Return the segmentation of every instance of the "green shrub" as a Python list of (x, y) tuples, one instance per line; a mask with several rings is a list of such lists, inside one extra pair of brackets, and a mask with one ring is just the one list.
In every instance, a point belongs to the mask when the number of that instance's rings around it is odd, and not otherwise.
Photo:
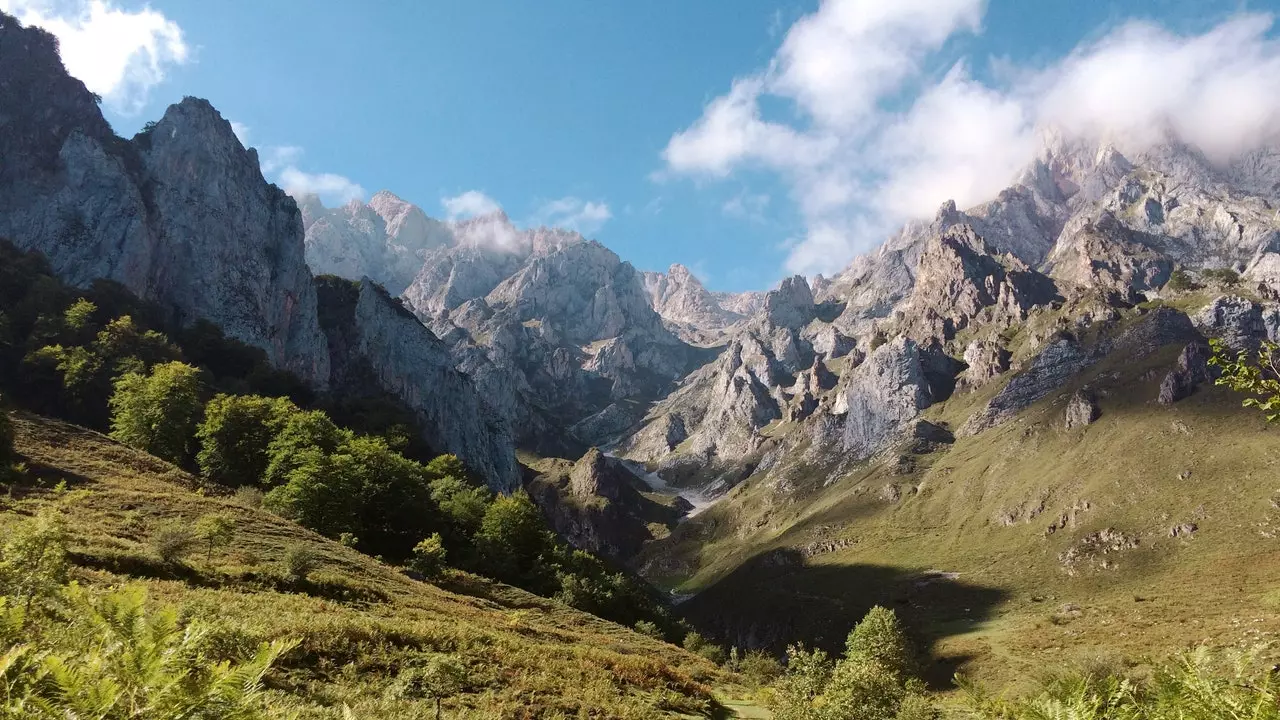
[(279, 656), (294, 646), (290, 641), (261, 644), (246, 662), (205, 663), (203, 648), (211, 628), (199, 622), (183, 625), (171, 607), (152, 614), (146, 611), (144, 593), (137, 589), (116, 590), (97, 599), (81, 589), (68, 590), (70, 633), (32, 633), (19, 638), (0, 639), (0, 666), (3, 670), (5, 690), (0, 697), (0, 716), (18, 718), (96, 718), (107, 720), (134, 718), (201, 718), (205, 720), (264, 720), (268, 717), (262, 691), (262, 678)]
[(914, 655), (906, 636), (894, 612), (881, 606), (874, 606), (849, 634), (846, 643), (845, 659), (878, 665), (888, 671), (900, 675), (910, 675), (915, 669)]
[(1230, 268), (1223, 268), (1221, 269), (1210, 269), (1202, 271), (1201, 274), (1206, 279), (1226, 285), (1236, 285), (1240, 280), (1240, 276), (1238, 272)]
[(697, 653), (710, 644), (706, 638), (696, 631), (689, 631), (682, 640), (682, 645), (685, 649), (693, 653)]
[(306, 545), (293, 545), (287, 549), (283, 559), (287, 577), (295, 582), (305, 582), (312, 573), (320, 567), (320, 558), (316, 552)]
[(419, 667), (411, 667), (401, 671), (392, 688), (392, 694), (397, 697), (409, 699), (423, 699), (434, 700), (436, 718), (442, 718), (442, 701), (461, 693), (466, 687), (469, 676), (467, 668), (456, 658), (450, 655), (440, 654), (430, 657), (424, 665)]
[(748, 651), (739, 661), (737, 671), (754, 684), (762, 686), (774, 682), (784, 673), (784, 669), (778, 659), (769, 654), (759, 650)]
[(1198, 285), (1189, 272), (1179, 269), (1172, 272), (1165, 286), (1172, 290), (1182, 292), (1198, 289)]
[(199, 543), (199, 539), (196, 535), (188, 526), (178, 523), (170, 523), (159, 528), (153, 535), (151, 539), (151, 545), (157, 556), (164, 562), (171, 565), (180, 563), (191, 554)]
[(206, 405), (204, 418), (195, 433), (200, 445), (196, 460), (203, 476), (215, 482), (233, 487), (262, 484), (269, 463), (268, 446), (296, 408), (288, 399), (219, 394)]
[(788, 648), (788, 668), (777, 684), (775, 717), (780, 720), (930, 720), (938, 715), (925, 694), (923, 685), (911, 674), (915, 667), (914, 659), (904, 633), (894, 613), (890, 610), (877, 606), (870, 611), (848, 636), (845, 657), (834, 662), (822, 651), (807, 651), (802, 647)]
[(53, 510), (43, 510), (35, 518), (19, 524), (0, 547), (0, 591), (25, 612), (29, 612), (32, 608), (49, 604), (67, 579), (66, 532), (60, 517)]
[(210, 513), (199, 518), (195, 526), (195, 535), (206, 544), (206, 562), (211, 564), (213, 549), (229, 544), (234, 537), (235, 531), (235, 520), (227, 515), (219, 513)]
[(1075, 720), (1220, 720), (1227, 717), (1242, 720), (1280, 720), (1280, 681), (1269, 662), (1261, 662), (1260, 654), (1228, 651), (1219, 654), (1202, 647), (1156, 664), (1150, 680), (1138, 680), (1116, 672), (1091, 668), (1075, 668), (1050, 677), (1033, 696), (1016, 699), (994, 699), (960, 679), (969, 704), (969, 716), (981, 720), (1029, 720), (1043, 718), (1069, 718)]
[(264, 493), (260, 489), (250, 486), (240, 486), (234, 493), (232, 499), (236, 504), (246, 508), (254, 509), (258, 509), (263, 506), (264, 498)]
[(446, 553), (440, 533), (434, 533), (417, 544), (414, 548), (407, 564), (410, 569), (428, 579), (433, 579), (438, 577), (446, 567)]
[(170, 362), (155, 366), (148, 375), (129, 371), (115, 382), (115, 390), (110, 400), (112, 437), (134, 447), (179, 465), (186, 459), (201, 408), (199, 370), (180, 362)]
[(658, 640), (666, 640), (663, 633), (656, 623), (645, 620), (640, 620), (634, 626), (634, 630), (639, 633)]

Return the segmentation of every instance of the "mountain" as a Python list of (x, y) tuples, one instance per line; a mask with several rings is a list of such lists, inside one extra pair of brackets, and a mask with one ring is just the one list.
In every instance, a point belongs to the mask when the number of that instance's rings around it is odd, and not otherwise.
[(0, 232), (21, 247), (42, 251), (62, 278), (81, 286), (102, 278), (118, 281), (144, 298), (171, 308), (174, 321), (185, 324), (203, 317), (216, 322), (229, 335), (266, 351), (273, 362), (322, 387), (328, 380), (328, 354), (316, 318), (316, 296), (304, 258), (303, 229), (293, 200), (262, 178), (256, 153), (241, 146), (230, 126), (207, 102), (189, 97), (168, 109), (165, 116), (129, 141), (116, 136), (105, 121), (91, 92), (64, 71), (53, 36), (0, 17), (0, 61), (6, 69), (6, 81), (0, 85), (0, 112), (6, 119), (0, 138)]
[[(437, 339), (399, 307), (388, 308), (371, 298), (360, 305), (349, 346), (334, 348), (322, 325), (316, 289), (308, 264), (304, 218), (317, 236), (340, 223), (300, 212), (293, 198), (263, 178), (256, 150), (244, 148), (225, 119), (206, 101), (190, 97), (170, 107), (162, 118), (128, 140), (116, 136), (103, 117), (95, 97), (63, 68), (54, 36), (0, 13), (0, 63), (7, 69), (0, 90), (0, 158), (0, 235), (24, 249), (42, 252), (60, 279), (83, 288), (98, 281), (115, 281), (167, 311), (169, 324), (180, 328), (202, 319), (212, 321), (231, 337), (263, 350), (274, 365), (292, 371), (318, 391), (350, 379), (333, 368), (363, 359), (372, 367), (365, 379), (411, 406), (428, 429), (428, 445), (455, 454), (483, 474), (495, 489), (510, 490), (520, 483), (507, 417), (494, 412), (468, 377), (459, 373)], [(440, 228), (409, 205), (382, 193), (364, 211), (345, 209), (383, 240), (379, 250), (358, 258), (395, 279), (394, 270), (443, 242)], [(303, 203), (314, 212), (314, 200)]]
[(448, 226), (425, 215), (422, 210), (384, 190), (374, 195), (367, 204), (354, 200), (339, 208), (327, 209), (314, 194), (299, 200), (305, 233), (307, 263), (314, 272), (356, 279), (367, 276), (377, 278), (392, 294), (399, 295), (411, 283), (430, 251), (453, 242), (452, 231)]
[[(451, 347), (456, 368), (468, 375), (516, 431), (516, 444), (543, 454), (576, 457), (589, 445), (605, 442), (634, 423), (647, 404), (665, 395), (677, 381), (705, 359), (708, 352), (677, 337), (651, 305), (642, 274), (605, 247), (574, 232), (550, 228), (519, 229), (501, 211), (465, 220), (416, 222), (416, 227), (434, 227), (431, 243), (415, 243), (421, 250), (419, 268), (401, 295), (406, 306)], [(368, 207), (354, 203), (336, 210), (306, 210), (309, 217), (322, 218), (308, 225), (308, 254), (318, 267), (337, 257), (345, 257), (337, 274), (364, 272), (390, 288), (401, 285), (387, 265), (368, 258), (381, 257), (387, 236), (372, 201)], [(400, 210), (403, 215), (419, 217), (420, 209)], [(391, 195), (384, 192), (374, 197), (384, 205)]]
[[(1209, 635), (1241, 643), (1276, 626), (1267, 595), (1280, 570), (1263, 545), (1274, 536), (1273, 490), (1264, 478), (1280, 439), (1239, 397), (1213, 385), (1206, 341), (1214, 337), (1246, 351), (1280, 337), (1275, 152), (1255, 152), (1219, 167), (1177, 141), (1125, 152), (1112, 145), (1068, 141), (1049, 133), (1041, 155), (993, 200), (964, 210), (946, 202), (931, 221), (914, 221), (832, 279), (790, 279), (767, 297), (766, 308), (735, 330), (721, 357), (695, 372), (614, 449), (618, 455), (650, 463), (665, 481), (721, 495), (722, 500), (645, 547), (632, 564), (691, 598), (682, 608), (738, 645), (779, 649), (798, 639), (837, 649), (854, 619), (874, 604), (892, 605), (921, 632), (934, 663), (927, 673), (942, 682), (958, 668), (973, 676), (1008, 680), (1047, 660), (1168, 650)], [(1241, 632), (1239, 617), (1258, 617), (1258, 629)]]
[(721, 344), (733, 326), (742, 322), (760, 308), (764, 293), (753, 292), (739, 293), (710, 293), (684, 265), (674, 264), (664, 273), (647, 271), (642, 274), (644, 286), (652, 306), (670, 330), (689, 343), (702, 346)]

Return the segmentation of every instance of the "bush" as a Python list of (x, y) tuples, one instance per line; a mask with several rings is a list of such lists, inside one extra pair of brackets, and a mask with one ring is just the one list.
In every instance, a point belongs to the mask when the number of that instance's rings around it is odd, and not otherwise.
[(910, 674), (915, 664), (903, 631), (894, 613), (882, 607), (874, 607), (847, 637), (845, 657), (833, 663), (822, 651), (809, 652), (800, 647), (789, 647), (787, 673), (778, 681), (775, 717), (779, 720), (842, 720), (849, 718), (869, 720), (930, 720), (938, 715), (925, 695), (922, 683)]
[(195, 535), (207, 545), (207, 555), (206, 562), (211, 563), (213, 550), (217, 547), (229, 544), (234, 537), (235, 529), (234, 519), (227, 515), (218, 513), (203, 515), (195, 524)]
[(199, 370), (180, 362), (170, 362), (155, 366), (147, 376), (136, 372), (126, 373), (117, 380), (110, 400), (112, 436), (124, 443), (179, 465), (187, 458), (190, 444), (201, 408)]
[(258, 509), (263, 506), (264, 498), (264, 493), (260, 489), (250, 486), (242, 486), (235, 491), (232, 499), (234, 503), (243, 507), (253, 509)]
[(44, 510), (33, 519), (24, 522), (18, 526), (0, 548), (0, 590), (27, 613), (34, 607), (50, 603), (67, 579), (68, 564), (66, 556), (66, 533), (60, 517), (53, 510)]
[(906, 636), (894, 612), (881, 606), (874, 606), (848, 635), (845, 658), (878, 665), (887, 671), (901, 675), (910, 675), (915, 668), (914, 655)]
[(775, 681), (785, 672), (781, 663), (773, 656), (757, 649), (746, 653), (738, 663), (738, 672), (756, 685), (766, 685)]
[(168, 524), (158, 529), (151, 539), (151, 544), (158, 557), (167, 564), (178, 564), (188, 557), (198, 544), (200, 539), (185, 525), (179, 524)]
[(639, 633), (661, 641), (665, 639), (664, 635), (660, 628), (653, 622), (645, 620), (640, 620), (634, 626), (634, 630)]
[(318, 569), (320, 565), (320, 556), (308, 546), (302, 545), (293, 545), (287, 549), (284, 558), (285, 572), (290, 579), (296, 582), (305, 582), (311, 573)]
[(1206, 279), (1226, 285), (1234, 285), (1238, 283), (1240, 279), (1239, 273), (1233, 269), (1229, 268), (1224, 268), (1220, 269), (1210, 269), (1202, 271), (1201, 275)]
[(1193, 290), (1199, 287), (1191, 275), (1191, 274), (1184, 270), (1180, 269), (1172, 272), (1165, 286), (1172, 290), (1182, 292)]
[(212, 628), (199, 622), (183, 625), (172, 607), (151, 614), (146, 610), (144, 593), (137, 589), (118, 590), (97, 598), (73, 587), (67, 591), (72, 628), (70, 633), (32, 633), (8, 640), (0, 633), (0, 658), (4, 658), (5, 690), (0, 706), (0, 716), (29, 718), (206, 718), (210, 720), (266, 720), (261, 680), (279, 656), (295, 645), (291, 642), (264, 643), (243, 662), (203, 663), (203, 645)]
[(440, 533), (435, 533), (417, 544), (414, 548), (407, 564), (409, 569), (420, 574), (427, 579), (433, 579), (438, 577), (446, 567), (446, 553)]
[(705, 637), (695, 631), (689, 631), (682, 640), (682, 646), (687, 650), (694, 653), (698, 653), (710, 644)]
[(262, 484), (269, 463), (268, 446), (296, 408), (288, 399), (218, 394), (206, 405), (204, 418), (195, 433), (200, 445), (196, 460), (202, 475), (215, 482), (233, 487)]

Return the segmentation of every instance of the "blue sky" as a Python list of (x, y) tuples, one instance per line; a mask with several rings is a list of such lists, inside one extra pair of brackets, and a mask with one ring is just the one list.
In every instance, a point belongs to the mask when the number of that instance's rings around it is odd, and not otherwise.
[[(1151, 20), (1170, 34), (1170, 47), (1157, 46), (1154, 62), (1244, 12), (1275, 11), (1278, 3), (1224, 4), (1205, 0), (953, 0), (950, 20), (907, 17), (900, 22), (933, 23), (926, 31), (905, 25), (900, 38), (871, 48), (855, 34), (826, 33), (837, 10), (811, 2), (646, 0), (642, 2), (402, 0), (356, 4), (326, 0), (154, 0), (149, 5), (123, 0), (0, 0), (0, 8), (70, 27), (99, 11), (101, 18), (147, 18), (138, 33), (109, 32), (78, 51), (116, 59), (132, 40), (145, 52), (126, 65), (118, 97), (108, 93), (108, 117), (122, 134), (130, 134), (184, 95), (204, 96), (244, 130), (245, 140), (276, 159), (269, 176), (291, 166), (305, 180), (326, 173), (329, 197), (388, 189), (439, 217), (447, 214), (442, 201), (472, 191), (497, 201), (516, 222), (572, 221), (642, 269), (663, 269), (674, 261), (691, 266), (714, 290), (764, 289), (790, 271), (832, 271), (875, 242), (904, 217), (941, 203), (940, 194), (980, 197), (1007, 168), (1023, 161), (1022, 150), (935, 188), (894, 175), (902, 165), (934, 178), (931, 162), (976, 162), (929, 145), (905, 159), (883, 149), (902, 145), (906, 125), (935, 136), (937, 125), (911, 114), (922, 96), (968, 109), (975, 94), (984, 100), (974, 122), (983, 128), (1007, 121), (1012, 136), (1041, 119), (1026, 108), (1045, 106), (1010, 89), (1059, 64), (1076, 47), (1104, 41), (1136, 19)], [(832, 105), (833, 99), (858, 94), (807, 82), (796, 57), (824, 60), (829, 49), (865, 64), (876, 51), (907, 64), (902, 76), (869, 94), (864, 106)], [(759, 79), (739, 96), (766, 134), (742, 137), (781, 138), (778, 152), (722, 144), (737, 127), (698, 128), (710, 105), (727, 96), (735, 79)], [(780, 51), (798, 20), (818, 28), (792, 55)], [(1000, 136), (950, 140), (978, 148), (1018, 146)], [(841, 0), (853, 14), (877, 5), (871, 0)], [(893, 191), (905, 182), (920, 189), (920, 197)], [(918, 47), (911, 38), (929, 31), (938, 37)], [(1267, 28), (1260, 63), (1271, 59)], [(911, 200), (883, 202), (877, 192)], [(848, 82), (865, 82), (854, 68)], [(874, 37), (895, 37), (891, 26)]]

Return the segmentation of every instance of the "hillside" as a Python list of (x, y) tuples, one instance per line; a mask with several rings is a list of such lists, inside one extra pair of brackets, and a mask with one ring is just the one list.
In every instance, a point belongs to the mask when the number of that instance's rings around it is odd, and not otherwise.
[[(695, 596), (682, 606), (697, 619), (720, 630), (734, 644), (778, 648), (798, 638), (834, 646), (872, 604), (893, 606), (931, 649), (930, 681), (945, 688), (957, 669), (997, 687), (1038, 677), (1045, 667), (1107, 657), (1137, 662), (1198, 643), (1248, 647), (1274, 638), (1280, 626), (1275, 469), (1280, 450), (1280, 433), (1255, 410), (1240, 408), (1240, 396), (1207, 383), (1173, 405), (1157, 401), (1183, 345), (1150, 330), (1174, 327), (1181, 313), (1155, 304), (1123, 311), (1114, 323), (1078, 336), (1086, 346), (1115, 348), (1004, 422), (978, 433), (963, 432), (965, 422), (1031, 369), (971, 391), (962, 390), (921, 412), (920, 419), (944, 430), (945, 437), (909, 439), (851, 469), (800, 450), (738, 486), (721, 502), (648, 549), (643, 559), (650, 576)], [(1074, 408), (1082, 397), (1093, 397), (1095, 419), (1084, 425)], [(1178, 301), (1192, 310), (1208, 301), (1200, 294)]]
[[(468, 668), (466, 691), (446, 704), (447, 711), (478, 717), (595, 717), (648, 718), (680, 714), (707, 715), (715, 705), (711, 689), (729, 678), (700, 657), (548, 600), (464, 573), (451, 573), (437, 586), (411, 579), (394, 569), (264, 511), (240, 504), (224, 489), (206, 484), (155, 458), (127, 448), (99, 434), (51, 419), (15, 414), (17, 446), (35, 483), (8, 485), (0, 515), (0, 535), (41, 508), (56, 505), (68, 528), (75, 580), (96, 589), (130, 582), (145, 586), (152, 602), (176, 605), (184, 615), (216, 620), (223, 653), (233, 658), (265, 639), (296, 638), (301, 644), (283, 658), (267, 680), (269, 701), (278, 712), (297, 711), (301, 718), (337, 718), (344, 702), (361, 718), (420, 718), (427, 712), (426, 700), (397, 699), (388, 692), (398, 673), (433, 652), (454, 653)], [(207, 563), (202, 551), (178, 568), (160, 563), (147, 543), (158, 528), (172, 522), (189, 523), (209, 512), (229, 513), (235, 520), (235, 537), (228, 547), (216, 549)], [(288, 547), (305, 546), (319, 555), (319, 568), (302, 584), (288, 582), (279, 566)]]

